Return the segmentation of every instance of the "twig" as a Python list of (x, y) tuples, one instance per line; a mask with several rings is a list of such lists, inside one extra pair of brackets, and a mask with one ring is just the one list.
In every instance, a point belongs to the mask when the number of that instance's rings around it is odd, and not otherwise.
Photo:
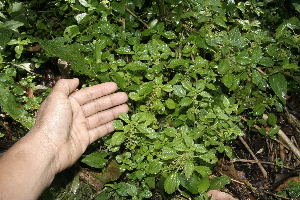
[[(300, 160), (300, 151), (298, 149), (291, 141), (281, 129), (280, 129), (278, 133), (279, 137), (281, 137), (284, 142), (288, 145), (293, 153), (294, 153), (298, 160)], [(268, 118), (269, 117), (265, 114), (263, 114), (263, 118), (266, 122)]]
[(245, 141), (240, 135), (239, 138), (244, 145), (247, 149), (253, 158), (257, 163), (265, 179), (266, 178), (268, 177), (268, 176), (266, 171), (259, 160), (258, 159), (251, 149)]
[(291, 77), (296, 80), (300, 81), (300, 78), (297, 77), (285, 72), (281, 71), (279, 72), (281, 73)]
[(133, 16), (137, 19), (143, 24), (144, 24), (145, 27), (146, 25), (147, 29), (150, 29), (150, 26), (146, 23), (140, 18), (136, 15), (126, 6), (124, 6), (125, 10), (127, 11)]
[[(231, 162), (238, 162), (253, 163), (259, 163), (255, 160), (240, 159), (234, 158), (236, 159), (232, 159)], [(274, 162), (270, 162), (260, 161), (260, 163), (265, 164), (272, 165), (276, 165), (276, 163)], [(289, 166), (284, 166), (282, 167), (288, 169), (292, 170), (295, 168), (287, 167)]]

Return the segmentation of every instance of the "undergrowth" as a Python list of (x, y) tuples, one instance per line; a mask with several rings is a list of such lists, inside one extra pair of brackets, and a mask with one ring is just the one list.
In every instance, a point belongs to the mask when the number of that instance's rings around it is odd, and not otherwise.
[[(243, 129), (257, 123), (265, 123), (262, 119), (262, 113), (270, 114), (282, 111), (288, 95), (299, 95), (299, 46), (300, 42), (299, 27), (300, 4), (295, 1), (260, 1), (188, 0), (158, 0), (154, 1), (134, 0), (99, 1), (95, 0), (70, 0), (40, 1), (0, 1), (0, 103), (2, 112), (6, 112), (29, 129), (32, 125), (39, 105), (51, 89), (46, 87), (41, 91), (37, 80), (39, 76), (38, 69), (42, 68), (52, 57), (67, 61), (72, 71), (72, 77), (80, 77), (84, 87), (104, 82), (113, 81), (117, 83), (120, 89), (129, 95), (130, 114), (120, 114), (120, 119), (114, 121), (115, 132), (99, 140), (96, 150), (83, 158), (82, 162), (94, 169), (103, 170), (111, 160), (116, 160), (123, 178), (108, 183), (96, 199), (125, 199), (162, 198), (182, 197), (197, 199), (207, 199), (206, 190), (219, 189), (231, 181), (225, 175), (214, 180), (209, 178), (218, 159), (217, 155), (223, 153), (232, 158), (230, 142), (243, 134)], [(260, 131), (267, 137), (274, 137), (278, 130), (276, 119), (269, 122), (272, 127), (269, 131)], [(246, 125), (238, 116), (245, 116), (248, 120)], [(36, 51), (31, 48), (38, 44), (41, 48)], [(33, 91), (33, 95), (28, 95), (28, 91)]]

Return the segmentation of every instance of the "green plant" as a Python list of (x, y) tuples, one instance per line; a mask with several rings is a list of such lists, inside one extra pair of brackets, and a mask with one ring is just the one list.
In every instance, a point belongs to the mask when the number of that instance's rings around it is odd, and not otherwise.
[[(106, 190), (97, 199), (112, 197), (119, 199), (138, 199), (149, 198), (157, 194), (166, 198), (180, 196), (196, 199), (207, 199), (206, 191), (215, 187), (215, 181), (209, 179), (214, 165), (218, 160), (217, 154), (224, 153), (229, 157), (233, 156), (228, 144), (243, 133), (241, 129), (244, 125), (237, 115), (247, 115), (249, 127), (261, 119), (262, 113), (269, 113), (274, 109), (281, 112), (286, 101), (286, 93), (299, 93), (299, 80), (290, 78), (299, 75), (299, 4), (295, 3), (281, 6), (279, 1), (272, 2), (207, 0), (190, 0), (186, 1), (172, 0), (142, 1), (132, 0), (105, 1), (87, 0), (57, 0), (49, 3), (41, 2), (46, 7), (39, 11), (35, 10), (38, 2), (24, 2), (29, 13), (26, 22), (13, 20), (14, 10), (19, 13), (22, 6), (18, 3), (7, 2), (1, 5), (4, 10), (9, 4), (13, 11), (1, 18), (0, 32), (4, 37), (1, 54), (1, 76), (5, 76), (5, 98), (11, 97), (17, 103), (21, 101), (12, 95), (17, 94), (13, 89), (17, 85), (14, 81), (15, 71), (23, 71), (13, 65), (3, 65), (8, 62), (18, 65), (28, 59), (24, 45), (35, 42), (40, 43), (42, 51), (30, 58), (32, 62), (38, 60), (40, 66), (50, 57), (58, 57), (69, 62), (75, 76), (81, 76), (85, 85), (92, 85), (100, 82), (115, 81), (121, 90), (129, 93), (130, 114), (121, 114), (119, 120), (114, 121), (116, 132), (103, 138), (103, 142), (109, 153), (95, 152), (83, 158), (83, 162), (93, 167), (102, 169), (106, 160), (115, 159), (128, 182), (115, 182), (107, 185)], [(14, 104), (11, 111), (7, 109), (6, 101), (0, 101), (3, 110), (18, 120), (18, 105)], [(225, 176), (220, 178), (218, 190), (230, 181)], [(272, 138), (278, 130), (274, 121), (269, 123), (274, 127), (268, 134)], [(26, 83), (33, 84), (31, 76), (27, 74)], [(40, 94), (34, 102), (40, 102), (44, 96)], [(29, 22), (34, 20), (38, 22), (36, 27)], [(33, 18), (34, 14), (39, 15), (41, 19)], [(61, 26), (52, 22), (59, 21)], [(285, 13), (281, 17), (277, 13)], [(25, 115), (24, 119), (32, 119)]]
[(293, 180), (291, 181), (290, 181), (288, 186), (284, 187), (282, 191), (281, 191), (276, 194), (283, 196), (283, 197), (287, 197), (293, 199), (297, 199), (300, 195), (299, 188), (300, 190), (299, 186), (300, 188), (300, 182), (298, 181)]

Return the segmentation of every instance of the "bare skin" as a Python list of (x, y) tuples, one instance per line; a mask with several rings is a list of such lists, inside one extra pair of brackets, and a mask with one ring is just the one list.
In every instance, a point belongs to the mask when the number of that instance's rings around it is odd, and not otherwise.
[(103, 136), (114, 131), (111, 121), (117, 118), (119, 113), (124, 113), (128, 112), (128, 107), (125, 103), (128, 98), (126, 94), (122, 92), (114, 93), (117, 88), (116, 84), (111, 82), (97, 85), (74, 92), (79, 83), (78, 79), (63, 79), (58, 81), (53, 90), (42, 104), (39, 110), (36, 122), (32, 129), (0, 158), (0, 199), (6, 200), (19, 199), (17, 200), (37, 199), (44, 189), (50, 185), (54, 178), (55, 174), (69, 167), (75, 163), (85, 151), (88, 145)]

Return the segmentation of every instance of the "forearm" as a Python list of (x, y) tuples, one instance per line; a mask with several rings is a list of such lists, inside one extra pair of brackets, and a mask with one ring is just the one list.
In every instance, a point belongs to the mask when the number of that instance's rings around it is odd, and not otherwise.
[(52, 181), (54, 177), (56, 172), (57, 166), (55, 166), (54, 155), (53, 149), (48, 144), (44, 137), (40, 137), (33, 133), (29, 133), (19, 141), (0, 158), (0, 199), (6, 200), (10, 200), (15, 199), (22, 200), (29, 199), (27, 200), (37, 199), (44, 189), (49, 186)]

